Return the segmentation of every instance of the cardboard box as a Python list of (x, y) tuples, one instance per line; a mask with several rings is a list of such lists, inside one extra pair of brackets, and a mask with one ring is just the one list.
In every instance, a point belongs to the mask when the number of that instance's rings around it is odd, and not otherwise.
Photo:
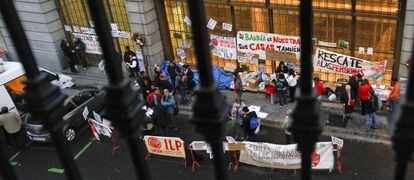
[(224, 70), (229, 72), (233, 72), (233, 74), (236, 68), (236, 65), (231, 63), (226, 63), (224, 67)]

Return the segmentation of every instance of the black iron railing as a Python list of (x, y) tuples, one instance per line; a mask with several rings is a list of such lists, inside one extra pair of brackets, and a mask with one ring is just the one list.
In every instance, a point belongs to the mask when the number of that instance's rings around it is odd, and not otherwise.
[[(132, 88), (131, 83), (128, 79), (123, 77), (121, 66), (121, 55), (117, 53), (112, 40), (109, 23), (106, 16), (103, 1), (97, 0), (89, 0), (91, 14), (95, 22), (97, 34), (103, 50), (109, 82), (106, 99), (105, 116), (113, 121), (113, 125), (126, 138), (138, 178), (145, 180), (152, 178), (144, 158), (142, 141), (138, 139), (139, 129), (144, 115), (141, 109), (143, 104), (138, 98), (138, 92)], [(34, 118), (42, 119), (53, 138), (57, 152), (64, 167), (67, 177), (72, 180), (82, 179), (61, 131), (62, 114), (61, 110), (65, 96), (60, 93), (59, 89), (47, 82), (45, 75), (39, 72), (36, 62), (22, 27), (12, 0), (3, 0), (0, 4), (0, 9), (27, 75), (25, 97), (27, 110), (32, 113)], [(190, 15), (193, 23), (192, 27), (197, 57), (197, 66), (200, 73), (201, 85), (196, 92), (196, 102), (194, 106), (194, 114), (192, 122), (200, 133), (204, 135), (206, 139), (212, 146), (216, 179), (227, 179), (222, 154), (222, 142), (224, 118), (228, 111), (229, 107), (225, 102), (225, 97), (219, 93), (213, 81), (211, 69), (211, 60), (209, 56), (208, 37), (203, 0), (189, 0)], [(313, 15), (311, 0), (302, 0), (300, 6), (301, 38), (302, 43), (301, 52), (301, 93), (293, 117), (294, 121), (290, 129), (293, 133), (294, 140), (298, 143), (298, 149), (302, 154), (302, 180), (311, 180), (311, 154), (322, 131), (322, 127), (319, 121), (319, 105), (313, 95), (312, 80), (312, 43)], [(414, 109), (414, 74), (413, 67), (410, 67), (410, 77), (408, 86), (407, 101), (402, 107), (402, 112), (392, 139), (393, 139), (397, 162), (395, 180), (404, 179), (408, 160), (410, 160), (414, 146), (414, 122), (410, 118)], [(17, 179), (16, 175), (5, 157), (5, 153), (0, 148), (0, 171), (4, 179)]]

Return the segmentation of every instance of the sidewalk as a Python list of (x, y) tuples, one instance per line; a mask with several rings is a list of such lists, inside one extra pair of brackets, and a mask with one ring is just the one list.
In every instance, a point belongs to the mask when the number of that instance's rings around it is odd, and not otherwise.
[[(390, 138), (386, 116), (378, 114), (376, 115), (377, 125), (378, 129), (372, 132), (366, 133), (362, 128), (365, 122), (365, 118), (358, 112), (353, 114), (353, 119), (349, 121), (346, 128), (334, 127), (325, 125), (323, 133), (324, 135), (341, 137), (342, 138), (358, 140), (369, 142), (377, 143), (390, 144)], [(281, 128), (288, 109), (294, 109), (296, 103), (288, 103), (288, 105), (284, 107), (275, 106), (270, 104), (270, 99), (266, 98), (263, 93), (257, 93), (247, 92), (243, 94), (243, 99), (247, 106), (254, 105), (261, 107), (261, 111), (269, 114), (266, 118), (262, 120), (262, 125), (277, 128)], [(107, 84), (106, 74), (97, 68), (92, 66), (86, 70), (80, 69), (80, 73), (73, 73), (66, 69), (62, 73), (72, 76), (76, 84), (81, 86), (84, 85), (93, 85), (101, 87)], [(334, 103), (322, 101), (321, 118), (326, 122), (329, 113), (341, 114), (341, 107)], [(235, 93), (231, 90), (224, 90), (220, 92), (227, 97), (227, 104), (232, 105), (236, 97)], [(192, 114), (192, 105), (180, 105), (180, 114), (191, 116)], [(194, 103), (194, 96), (192, 100)]]

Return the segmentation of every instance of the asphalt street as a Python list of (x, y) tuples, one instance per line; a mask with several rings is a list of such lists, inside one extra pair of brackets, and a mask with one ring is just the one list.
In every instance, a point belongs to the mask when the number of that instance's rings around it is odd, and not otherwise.
[[(135, 179), (135, 173), (130, 160), (128, 150), (125, 144), (119, 136), (115, 136), (121, 148), (115, 155), (112, 155), (112, 145), (110, 140), (104, 138), (100, 141), (90, 142), (91, 135), (89, 131), (85, 131), (75, 142), (70, 144), (71, 149), (81, 172), (85, 179), (114, 179), (118, 180)], [(327, 171), (320, 171), (314, 172), (314, 179), (320, 180), (343, 179), (392, 179), (394, 164), (392, 147), (387, 145), (345, 140), (343, 154), (343, 172), (341, 174), (335, 170), (331, 172)], [(58, 172), (62, 168), (53, 148), (49, 145), (41, 145), (37, 144), (18, 152), (9, 150), (8, 153), (15, 170), (21, 179), (65, 179), (64, 174)], [(201, 167), (192, 172), (191, 167), (185, 168), (183, 163), (180, 159), (174, 158), (169, 158), (153, 155), (147, 160), (153, 179), (169, 180), (178, 179), (192, 180), (196, 179), (201, 180), (207, 180), (214, 179), (214, 173), (212, 162), (205, 152), (199, 152), (204, 158), (201, 162)], [(236, 173), (232, 170), (228, 172), (229, 179), (243, 179), (247, 180), (252, 179), (299, 179), (300, 174), (299, 170), (296, 174), (291, 170), (281, 170), (255, 167), (242, 163), (240, 168)], [(203, 140), (202, 136), (196, 133), (193, 126), (189, 122), (189, 116), (178, 116), (178, 124), (180, 131), (176, 133), (171, 130), (169, 135), (182, 138), (188, 144), (195, 140)], [(279, 144), (284, 143), (284, 136), (282, 131), (266, 127), (261, 130), (258, 137), (258, 141), (265, 142), (269, 142)], [(225, 157), (225, 165), (227, 166), (230, 161), (230, 157), (228, 153)], [(414, 176), (414, 170), (411, 166), (407, 174), (412, 177)], [(322, 137), (321, 141), (329, 141), (331, 137)]]

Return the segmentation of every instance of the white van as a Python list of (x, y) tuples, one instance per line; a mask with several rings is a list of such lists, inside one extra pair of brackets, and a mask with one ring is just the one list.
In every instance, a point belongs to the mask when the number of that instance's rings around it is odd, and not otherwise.
[[(17, 110), (23, 102), (22, 93), (23, 95), (23, 90), (25, 86), (23, 82), (26, 79), (24, 70), (20, 62), (11, 62), (5, 61), (7, 62), (0, 62), (3, 64), (4, 70), (3, 72), (0, 72), (0, 107), (7, 106), (10, 111), (18, 112)], [(51, 83), (56, 85), (63, 89), (69, 87), (71, 87), (75, 85), (71, 77), (61, 74), (52, 72), (42, 68), (39, 68), (40, 70), (49, 74), (50, 75)]]

